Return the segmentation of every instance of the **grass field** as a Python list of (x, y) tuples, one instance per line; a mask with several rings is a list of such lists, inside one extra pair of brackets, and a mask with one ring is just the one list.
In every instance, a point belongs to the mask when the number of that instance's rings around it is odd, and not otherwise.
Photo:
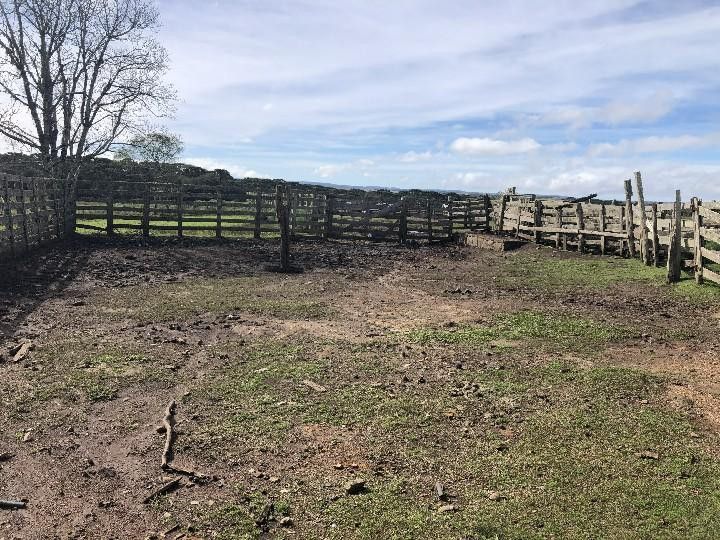
[[(530, 538), (712, 538), (720, 528), (720, 463), (717, 416), (719, 287), (664, 284), (664, 272), (625, 260), (573, 255), (532, 248), (508, 255), (452, 246), (411, 250), (388, 246), (321, 244), (295, 246), (296, 260), (307, 272), (284, 276), (261, 270), (276, 257), (274, 244), (245, 250), (242, 244), (194, 247), (78, 247), (82, 268), (61, 293), (48, 294), (28, 313), (20, 296), (3, 298), (9, 318), (22, 316), (22, 334), (36, 343), (28, 361), (3, 366), (0, 450), (16, 455), (0, 471), (0, 498), (28, 497), (29, 510), (1, 516), (12, 531), (101, 537), (108, 530), (127, 538), (183, 533), (190, 538), (395, 538), (525, 539)], [(163, 440), (154, 430), (171, 398), (178, 401), (175, 464), (208, 475), (194, 480), (183, 478), (181, 488), (144, 506), (141, 499), (171, 478), (158, 467)], [(348, 494), (346, 484), (361, 478), (364, 488)]]

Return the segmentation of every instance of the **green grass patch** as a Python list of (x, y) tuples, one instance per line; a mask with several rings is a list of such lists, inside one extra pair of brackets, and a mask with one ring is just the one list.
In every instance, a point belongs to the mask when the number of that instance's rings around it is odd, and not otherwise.
[(619, 259), (608, 257), (550, 257), (545, 254), (532, 256), (524, 253), (515, 255), (504, 260), (503, 271), (497, 282), (502, 286), (515, 287), (519, 283), (534, 289), (547, 290), (574, 288), (582, 288), (598, 291), (622, 284), (638, 284), (654, 287), (658, 292), (664, 291), (696, 303), (720, 303), (720, 287), (713, 284), (697, 286), (692, 276), (684, 274), (680, 283), (668, 286), (666, 282), (667, 271), (664, 266), (659, 268), (646, 266), (636, 259)]
[(500, 346), (512, 346), (515, 341), (533, 341), (565, 349), (574, 349), (600, 345), (630, 337), (632, 332), (616, 326), (587, 319), (558, 314), (546, 314), (528, 311), (498, 316), (491, 325), (464, 325), (447, 329), (422, 328), (408, 333), (409, 340), (424, 344), (439, 343), (475, 346), (483, 346), (495, 341), (500, 342)]

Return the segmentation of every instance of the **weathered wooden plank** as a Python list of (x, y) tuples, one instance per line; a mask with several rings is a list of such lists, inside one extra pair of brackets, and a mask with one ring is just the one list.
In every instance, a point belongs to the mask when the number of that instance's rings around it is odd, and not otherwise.
[[(711, 250), (701, 246), (700, 250), (702, 258), (705, 258), (714, 262), (715, 263), (720, 264), (720, 251)], [(703, 271), (705, 270), (703, 267)]]
[(707, 268), (704, 268), (703, 273), (703, 279), (706, 280), (713, 282), (720, 285), (720, 274), (717, 273)]

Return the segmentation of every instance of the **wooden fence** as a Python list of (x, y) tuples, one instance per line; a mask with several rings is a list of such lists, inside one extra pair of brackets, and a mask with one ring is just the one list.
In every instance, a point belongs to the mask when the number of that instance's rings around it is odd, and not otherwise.
[(56, 179), (22, 177), (0, 173), (0, 259), (30, 252), (33, 248), (52, 240), (64, 238), (73, 228), (74, 201), (65, 192), (63, 181)]
[[(127, 231), (147, 235), (161, 235), (250, 236), (257, 238), (279, 235), (274, 191), (264, 191), (257, 187), (246, 189), (241, 185), (200, 185), (182, 180), (172, 182), (147, 182), (113, 181), (91, 188), (82, 186), (77, 193), (77, 229), (111, 234)], [(309, 186), (287, 185), (290, 192), (290, 227), (293, 236), (305, 238), (362, 239), (378, 241), (445, 240), (462, 231), (480, 229), (489, 230), (492, 208), (490, 196), (468, 197), (405, 195), (384, 191), (364, 192), (344, 190), (316, 190)]]
[(669, 281), (677, 281), (682, 264), (694, 270), (698, 284), (705, 280), (720, 284), (720, 230), (720, 202), (703, 202), (696, 198), (688, 203), (681, 202), (679, 191), (675, 203), (646, 203), (632, 200), (632, 192), (628, 190), (626, 201), (602, 201), (570, 202), (554, 199), (537, 199), (534, 195), (501, 197), (496, 204), (495, 231), (540, 243), (553, 245), (559, 249), (571, 249), (584, 253), (610, 254), (632, 257), (638, 256), (648, 265), (668, 264)]
[(716, 265), (720, 265), (720, 202), (703, 203), (697, 199), (693, 199), (694, 234), (695, 252), (696, 281), (700, 284), (706, 279), (720, 285), (720, 269), (711, 269), (706, 261)]

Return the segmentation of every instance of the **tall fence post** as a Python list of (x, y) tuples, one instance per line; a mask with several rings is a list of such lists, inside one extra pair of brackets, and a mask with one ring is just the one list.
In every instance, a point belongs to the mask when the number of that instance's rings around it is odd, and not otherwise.
[(681, 277), (681, 215), (682, 207), (680, 190), (676, 190), (676, 195), (672, 219), (672, 228), (670, 238), (670, 244), (668, 252), (667, 273), (667, 279), (668, 283), (672, 283), (679, 282)]
[(578, 244), (578, 253), (585, 253), (585, 236), (583, 232), (582, 232), (585, 228), (584, 213), (582, 203), (577, 203), (576, 208), (576, 212), (578, 232), (577, 240)]
[(178, 224), (177, 227), (178, 237), (181, 238), (184, 236), (184, 185), (181, 176), (178, 180), (178, 184), (177, 189), (178, 189), (177, 198), (177, 220)]
[(538, 229), (542, 227), (542, 222), (544, 205), (540, 199), (535, 200), (534, 217), (534, 226), (536, 229), (534, 232), (534, 237), (535, 243), (540, 243), (542, 238), (542, 233)]
[[(561, 229), (563, 224), (562, 213), (562, 209), (559, 207), (555, 207), (555, 224), (558, 229)], [(555, 239), (556, 249), (561, 249), (561, 244), (562, 236), (560, 232), (557, 231)]]
[(632, 183), (630, 179), (627, 179), (624, 184), (625, 188), (626, 201), (625, 212), (625, 223), (627, 236), (628, 250), (628, 254), (633, 259), (636, 255), (635, 241), (634, 226), (634, 219), (632, 201)]
[(653, 262), (653, 266), (657, 267), (659, 266), (660, 256), (659, 252), (660, 246), (658, 231), (658, 207), (657, 203), (653, 203), (651, 207), (652, 235)]
[(324, 233), (325, 239), (330, 239), (332, 235), (333, 222), (334, 208), (334, 198), (326, 194), (325, 197), (325, 216)]
[[(602, 233), (606, 232), (606, 223), (607, 217), (605, 204), (603, 203), (600, 207), (599, 226)], [(601, 255), (606, 255), (606, 245), (607, 243), (605, 234), (600, 235), (600, 251)]]
[(692, 200), (694, 231), (694, 240), (695, 248), (694, 252), (695, 278), (697, 284), (703, 284), (703, 255), (702, 251), (703, 247), (703, 238), (701, 233), (702, 221), (702, 216), (700, 212), (701, 201), (696, 196)]
[(281, 185), (276, 185), (276, 211), (280, 232), (281, 239), (280, 262), (280, 267), (281, 271), (286, 272), (290, 270), (290, 239), (291, 235), (290, 228), (290, 206), (291, 192), (289, 188), (285, 188), (285, 198), (283, 195), (283, 189)]
[(15, 255), (15, 238), (13, 226), (14, 226), (13, 221), (10, 199), (9, 181), (8, 176), (3, 174), (2, 177), (3, 184), (4, 206), (5, 223), (8, 241), (10, 246), (10, 251), (13, 256)]
[(492, 206), (489, 194), (484, 194), (483, 198), (484, 214), (485, 223), (484, 226), (484, 230), (488, 233), (491, 229), (491, 222)]
[(19, 200), (21, 219), (21, 228), (23, 237), (25, 253), (29, 252), (29, 235), (28, 226), (27, 211), (25, 197), (25, 179), (23, 178), (18, 179), (19, 185)]
[(114, 182), (111, 180), (109, 183), (107, 191), (106, 214), (106, 234), (110, 236), (114, 235)]
[(448, 239), (452, 239), (453, 235), (453, 207), (454, 203), (453, 198), (450, 194), (448, 197)]
[(218, 239), (222, 238), (222, 224), (223, 202), (223, 194), (222, 189), (219, 185), (216, 194), (216, 225), (215, 230), (216, 238)]
[(517, 202), (517, 219), (515, 229), (516, 237), (518, 237), (519, 239), (521, 229), (522, 211), (521, 201), (519, 199), (515, 202)]
[(258, 187), (257, 192), (255, 196), (255, 207), (254, 224), (254, 228), (253, 235), (255, 239), (261, 239), (261, 226), (263, 219), (262, 197), (262, 193)]
[(501, 198), (499, 214), (497, 225), (497, 232), (502, 233), (504, 229), (504, 222), (507, 205), (507, 195), (502, 195)]
[(430, 244), (433, 240), (433, 225), (432, 221), (433, 215), (433, 208), (431, 199), (428, 198), (427, 202), (426, 217), (428, 233), (428, 241)]
[(407, 240), (407, 201), (405, 197), (401, 197), (401, 201), (399, 223), (399, 241), (401, 244), (405, 244)]
[(640, 253), (642, 262), (648, 266), (651, 264), (649, 253), (649, 242), (647, 226), (647, 219), (645, 205), (644, 193), (641, 172), (637, 170), (635, 176), (638, 200), (638, 204), (640, 223)]
[(142, 233), (145, 238), (149, 237), (150, 229), (150, 216), (149, 218), (150, 210), (150, 183), (148, 180), (145, 184), (144, 197), (143, 204), (142, 227)]

